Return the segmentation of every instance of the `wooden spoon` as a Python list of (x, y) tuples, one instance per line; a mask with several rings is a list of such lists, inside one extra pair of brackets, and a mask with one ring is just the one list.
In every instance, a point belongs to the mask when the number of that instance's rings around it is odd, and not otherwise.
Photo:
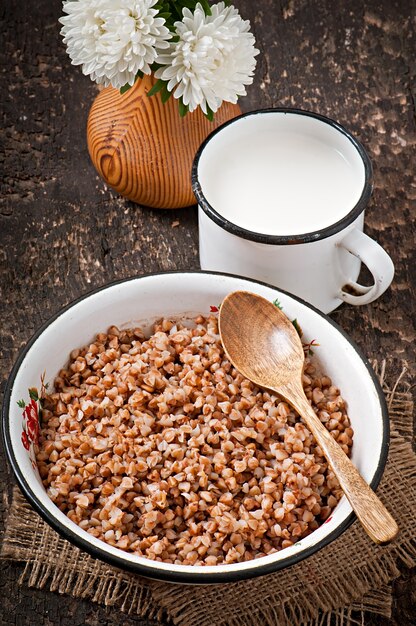
[(351, 461), (322, 424), (310, 405), (304, 393), (302, 383), (302, 375), (304, 363), (304, 352), (298, 333), (285, 314), (269, 301), (255, 294), (243, 291), (238, 291), (227, 295), (221, 306), (219, 316), (219, 328), (222, 342), (228, 358), (240, 373), (256, 384), (274, 391), (290, 403), (301, 416), (322, 450), (352, 507), (365, 530), (372, 540), (380, 544), (388, 543), (396, 536), (399, 530), (397, 524), (379, 499), (362, 477)]

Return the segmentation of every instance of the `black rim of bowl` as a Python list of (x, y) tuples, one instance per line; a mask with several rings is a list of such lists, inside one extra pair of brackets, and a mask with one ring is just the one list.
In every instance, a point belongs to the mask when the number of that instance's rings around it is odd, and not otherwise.
[[(304, 109), (278, 107), (255, 110), (238, 116), (224, 123), (213, 131), (200, 146), (195, 156), (192, 168), (192, 189), (200, 207), (210, 219), (222, 228), (236, 236), (259, 243), (274, 245), (287, 245), (315, 242), (333, 235), (343, 230), (357, 218), (365, 209), (371, 196), (373, 185), (373, 175), (371, 161), (366, 151), (360, 142), (342, 125), (328, 117)], [(198, 175), (199, 162), (206, 145), (224, 128), (251, 116), (276, 113), (292, 114), (314, 118), (334, 128), (347, 138), (359, 153), (364, 165), (365, 180), (361, 195), (357, 203), (343, 218), (331, 225), (322, 229), (307, 233), (294, 235), (271, 235), (248, 230), (228, 220), (218, 213), (205, 197)]]
[(378, 466), (370, 483), (371, 488), (375, 490), (381, 479), (387, 459), (389, 446), (389, 418), (385, 398), (379, 382), (367, 359), (356, 344), (339, 325), (326, 315), (300, 298), (286, 291), (264, 282), (252, 280), (242, 276), (226, 273), (194, 270), (196, 271), (172, 271), (151, 273), (114, 281), (82, 295), (61, 309), (45, 322), (33, 335), (21, 351), (13, 367), (5, 388), (2, 416), (2, 437), (7, 456), (19, 486), (24, 495), (35, 511), (55, 530), (65, 539), (94, 557), (116, 567), (142, 575), (146, 577), (170, 582), (192, 584), (212, 584), (223, 583), (258, 577), (278, 571), (306, 559), (341, 535), (357, 517), (352, 511), (341, 524), (325, 537), (312, 546), (280, 561), (238, 571), (199, 574), (162, 570), (152, 567), (152, 561), (145, 565), (125, 561), (122, 556), (114, 556), (95, 546), (57, 520), (39, 501), (26, 480), (13, 451), (8, 421), (12, 389), (16, 375), (28, 351), (50, 324), (75, 305), (91, 296), (116, 285), (154, 276), (164, 275), (203, 274), (234, 278), (263, 286), (282, 293), (311, 309), (327, 321), (348, 341), (364, 364), (377, 391), (382, 416), (383, 428), (381, 450)]

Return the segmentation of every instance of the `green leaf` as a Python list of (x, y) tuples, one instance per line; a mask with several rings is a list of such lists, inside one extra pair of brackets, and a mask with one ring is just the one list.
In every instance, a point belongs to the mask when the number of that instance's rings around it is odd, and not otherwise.
[(211, 16), (212, 14), (211, 8), (207, 0), (199, 0), (199, 1), (203, 8), (206, 16)]
[(171, 11), (170, 10), (170, 5), (169, 1), (160, 1), (162, 2), (157, 2), (152, 8), (156, 10), (160, 13), (158, 14)]
[(38, 392), (36, 388), (33, 388), (29, 389), (29, 394), (30, 398), (36, 401), (38, 401), (39, 397), (38, 396)]
[(295, 328), (298, 333), (299, 337), (302, 337), (303, 333), (303, 331), (298, 322), (297, 319), (294, 319), (292, 322)]
[(279, 300), (277, 299), (276, 298), (273, 302), (273, 303), (278, 309), (283, 310), (283, 308)]
[(19, 407), (24, 409), (26, 405), (24, 400), (23, 399), (18, 401), (17, 402), (17, 403)]
[[(127, 83), (119, 89), (121, 95), (122, 95), (128, 91), (133, 86), (128, 83)], [(139, 79), (141, 79), (144, 77), (144, 73), (140, 70), (138, 70), (135, 76), (134, 83)]]
[(207, 119), (212, 122), (214, 119), (214, 113), (207, 104), (207, 112), (205, 113), (204, 114)]
[(180, 2), (172, 2), (172, 7), (174, 11), (176, 14), (177, 19), (181, 21), (183, 16), (182, 13), (182, 8), (179, 3)]
[(165, 83), (164, 88), (161, 93), (161, 99), (163, 104), (167, 102), (172, 95), (173, 92), (168, 90), (167, 83)]
[(189, 9), (193, 12), (195, 11), (196, 5), (197, 3), (199, 3), (194, 0), (179, 0), (179, 2), (178, 2), (182, 8), (185, 7)]
[(164, 89), (166, 84), (164, 80), (158, 79), (151, 89), (149, 91), (147, 94), (148, 98), (156, 94), (163, 89)]
[(179, 109), (179, 113), (181, 117), (185, 117), (187, 114), (189, 110), (189, 106), (184, 104), (181, 98), (178, 101)]
[(128, 91), (131, 87), (131, 85), (127, 83), (119, 89), (121, 95), (122, 95)]

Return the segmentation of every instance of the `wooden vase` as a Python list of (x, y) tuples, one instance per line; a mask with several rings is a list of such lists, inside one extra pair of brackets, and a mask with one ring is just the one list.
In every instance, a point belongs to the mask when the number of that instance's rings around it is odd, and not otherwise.
[(189, 206), (196, 203), (191, 186), (191, 167), (196, 152), (201, 143), (216, 127), (241, 113), (239, 106), (224, 102), (211, 123), (199, 109), (180, 118), (177, 100), (173, 96), (163, 105), (159, 93), (151, 97), (146, 96), (156, 80), (152, 76), (145, 76), (122, 96), (117, 89), (110, 87), (103, 89), (96, 98), (90, 111), (87, 127), (88, 150), (95, 168), (108, 185), (124, 196), (137, 203), (154, 208), (175, 208)]

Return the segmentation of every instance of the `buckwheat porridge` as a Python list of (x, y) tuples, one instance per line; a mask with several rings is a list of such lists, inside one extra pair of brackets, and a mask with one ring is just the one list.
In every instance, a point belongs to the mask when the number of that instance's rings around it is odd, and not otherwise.
[[(140, 329), (122, 330), (111, 326), (106, 334), (99, 333), (91, 345), (72, 351), (68, 365), (56, 378), (53, 391), (45, 397), (37, 463), (48, 495), (69, 518), (93, 536), (123, 550), (155, 560), (184, 565), (213, 565), (254, 559), (289, 547), (319, 527), (331, 514), (343, 492), (307, 427), (287, 403), (243, 378), (226, 359), (218, 334), (217, 317), (197, 317), (193, 328), (164, 319), (155, 324), (152, 336), (145, 338)], [(339, 389), (307, 359), (303, 379), (305, 392), (322, 422), (349, 455), (354, 434)]]

